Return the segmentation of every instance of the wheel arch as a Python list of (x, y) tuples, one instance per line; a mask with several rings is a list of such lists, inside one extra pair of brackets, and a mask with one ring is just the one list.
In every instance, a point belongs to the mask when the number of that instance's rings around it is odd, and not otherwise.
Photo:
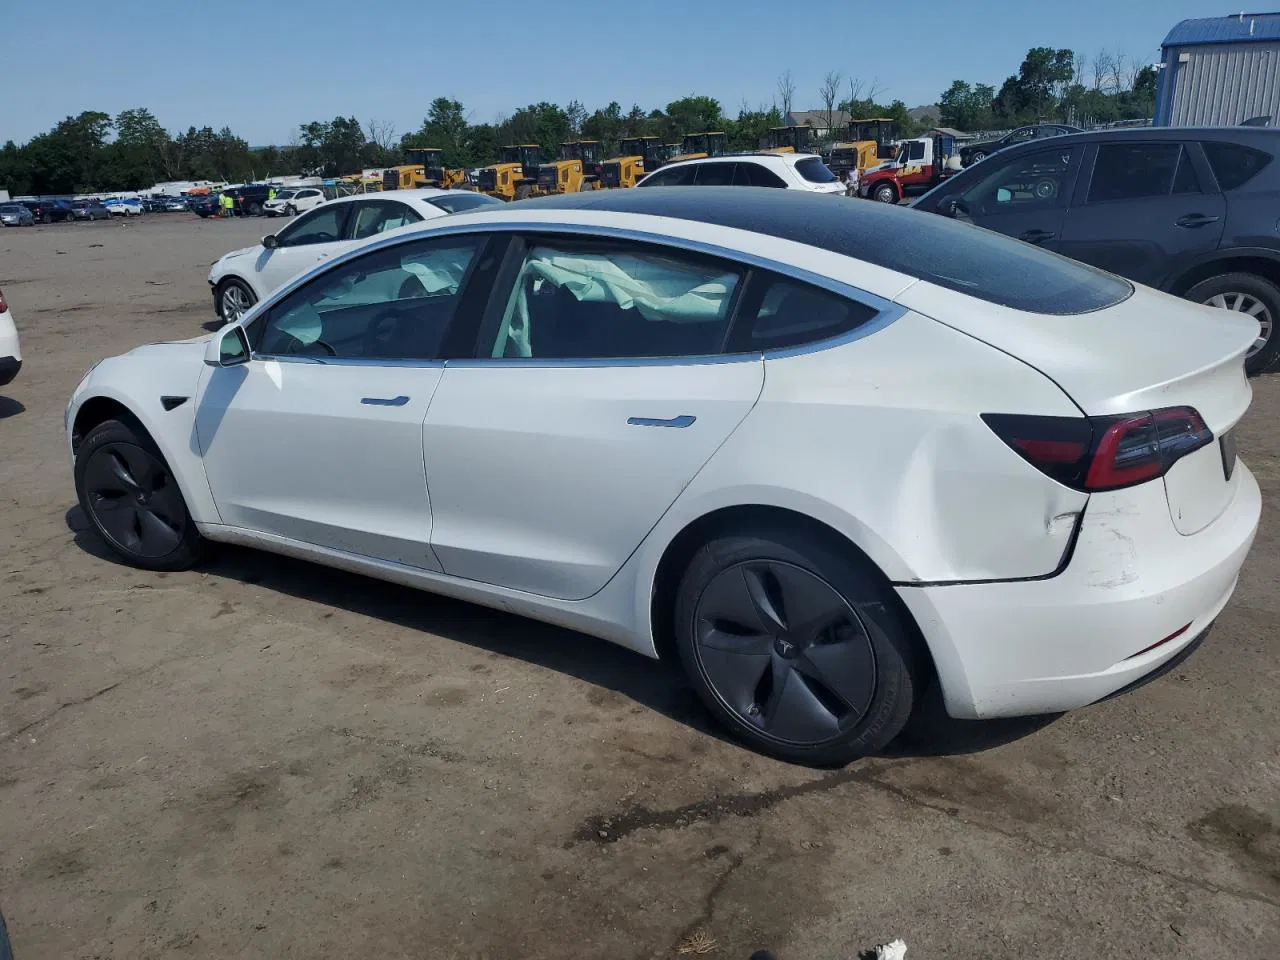
[[(680, 580), (694, 554), (710, 537), (729, 530), (757, 530), (763, 527), (782, 525), (805, 532), (823, 541), (830, 549), (854, 556), (874, 570), (892, 588), (892, 580), (880, 564), (850, 536), (826, 522), (798, 509), (765, 503), (739, 503), (712, 509), (687, 522), (668, 541), (648, 581), (650, 585), (648, 614), (650, 638), (659, 659), (670, 661), (676, 654), (674, 631), (675, 599)], [(897, 610), (927, 661), (926, 667), (932, 676), (935, 672), (932, 653), (927, 640), (906, 605), (898, 601)]]
[(1260, 252), (1237, 251), (1198, 263), (1176, 278), (1169, 286), (1169, 292), (1182, 297), (1195, 285), (1218, 276), (1229, 273), (1249, 273), (1260, 277), (1280, 286), (1280, 258)]

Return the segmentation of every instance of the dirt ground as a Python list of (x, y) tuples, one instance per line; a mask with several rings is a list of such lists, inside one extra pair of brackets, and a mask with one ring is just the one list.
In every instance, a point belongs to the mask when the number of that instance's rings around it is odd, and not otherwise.
[[(61, 419), (70, 392), (91, 362), (146, 341), (196, 336), (213, 315), (205, 279), (210, 261), (270, 230), (269, 221), (225, 223), (157, 213), (132, 221), (0, 230), (0, 283), (20, 327), (26, 366), (0, 397), (0, 898), (19, 960), (170, 957), (667, 958), (714, 940), (706, 956), (739, 960), (768, 947), (782, 960), (847, 960), (880, 942), (904, 937), (912, 960), (1174, 957), (1229, 960), (1280, 957), (1280, 591), (1279, 526), (1270, 508), (1235, 597), (1202, 651), (1171, 675), (1131, 695), (1047, 723), (941, 724), (933, 736), (834, 773), (771, 762), (723, 739), (675, 671), (599, 641), (449, 600), (250, 551), (226, 550), (198, 572), (158, 576), (122, 567), (105, 554), (76, 508)], [(1280, 495), (1280, 376), (1261, 379), (1238, 445), (1270, 500)]]

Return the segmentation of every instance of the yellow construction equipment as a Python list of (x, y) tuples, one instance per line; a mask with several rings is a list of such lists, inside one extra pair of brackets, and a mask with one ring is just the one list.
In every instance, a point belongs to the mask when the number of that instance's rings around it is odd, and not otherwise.
[(539, 165), (538, 180), (534, 194), (541, 196), (581, 192), (600, 188), (599, 141), (570, 141), (560, 145), (557, 160)]
[(444, 189), (453, 189), (466, 186), (466, 170), (462, 168), (446, 168), (443, 162), (443, 151), (439, 148), (414, 148), (405, 150), (406, 157), (411, 164), (416, 164), (424, 172), (418, 178), (414, 185), (418, 187), (434, 187)]
[(423, 165), (411, 163), (387, 168), (383, 172), (382, 189), (386, 191), (412, 188), (425, 176)]
[(620, 156), (606, 161), (602, 165), (600, 183), (605, 188), (632, 188), (645, 175), (657, 169), (667, 158), (666, 145), (656, 136), (622, 138), (620, 145)]
[(726, 133), (717, 131), (692, 134), (684, 136), (680, 153), (670, 158), (670, 162), (721, 156), (725, 153), (727, 140)]
[(478, 176), (478, 187), (480, 191), (497, 198), (509, 201), (524, 198), (532, 195), (536, 186), (541, 151), (537, 145), (507, 145), (501, 148), (499, 161), (480, 170)]
[(762, 148), (764, 152), (777, 153), (807, 153), (812, 152), (811, 148), (812, 128), (807, 126), (789, 126), (772, 128), (768, 131)]
[(852, 121), (849, 126), (849, 139), (835, 144), (828, 162), (829, 168), (839, 176), (843, 173), (847, 176), (855, 168), (859, 176), (871, 168), (893, 159), (897, 155), (894, 145), (898, 132), (897, 122), (889, 118), (873, 118)]

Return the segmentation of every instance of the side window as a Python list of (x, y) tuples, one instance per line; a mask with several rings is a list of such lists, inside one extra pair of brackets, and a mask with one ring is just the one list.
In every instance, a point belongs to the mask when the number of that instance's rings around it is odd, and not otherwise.
[(916, 162), (923, 161), (925, 154), (925, 150), (926, 144), (922, 141), (913, 141), (909, 141), (909, 153), (907, 159), (908, 162)]
[(1209, 141), (1201, 143), (1220, 188), (1224, 191), (1236, 189), (1249, 182), (1273, 160), (1272, 155), (1261, 150), (1235, 143), (1219, 141)]
[(696, 172), (696, 184), (700, 186), (727, 186), (733, 184), (735, 171), (737, 164), (729, 162), (718, 162), (716, 163), (706, 163), (694, 165)]
[(731, 303), (741, 280), (741, 271), (734, 265), (654, 247), (603, 242), (565, 244), (533, 242), (528, 249), (506, 305), (494, 328), (481, 338), (479, 355), (494, 358), (629, 358), (694, 356), (720, 353), (725, 335)]
[(973, 214), (988, 215), (1063, 206), (1068, 189), (1071, 164), (1077, 148), (1064, 146), (1025, 153), (1013, 159), (1006, 159), (998, 155), (975, 167), (979, 174), (975, 183), (962, 194), (963, 201)]
[(1036, 138), (1037, 135), (1035, 127), (1025, 127), (1014, 131), (1005, 137), (1004, 142), (1006, 146), (1026, 142)]
[(767, 351), (820, 341), (852, 331), (878, 314), (877, 309), (812, 285), (788, 278), (760, 275), (761, 294), (754, 279), (735, 324), (729, 349), (733, 352)]
[(300, 246), (319, 243), (335, 242), (343, 238), (343, 229), (350, 204), (323, 205), (301, 216), (276, 236), (281, 247)]
[(354, 222), (352, 232), (352, 239), (363, 239), (419, 221), (423, 218), (403, 203), (391, 200), (376, 200), (374, 201), (359, 201), (354, 204), (356, 210), (353, 216)]
[(692, 185), (698, 164), (684, 164), (660, 170), (645, 180), (641, 185), (654, 187), (663, 186), (679, 186)]
[(1087, 199), (1089, 203), (1137, 199), (1164, 196), (1170, 194), (1183, 150), (1179, 143), (1144, 143), (1118, 142), (1099, 144)]
[(343, 359), (430, 359), (437, 355), (444, 333), (456, 310), (463, 281), (484, 239), (476, 235), (415, 241), (380, 250), (345, 263), (313, 279), (273, 306), (255, 330), (256, 352), (271, 356), (295, 355)]
[(736, 182), (741, 185), (747, 185), (759, 187), (786, 188), (786, 184), (780, 177), (760, 163), (743, 162), (739, 166), (738, 178)]
[(1184, 147), (1181, 152), (1172, 187), (1172, 194), (1187, 194), (1203, 192), (1199, 177), (1196, 172), (1193, 162), (1188, 150)]

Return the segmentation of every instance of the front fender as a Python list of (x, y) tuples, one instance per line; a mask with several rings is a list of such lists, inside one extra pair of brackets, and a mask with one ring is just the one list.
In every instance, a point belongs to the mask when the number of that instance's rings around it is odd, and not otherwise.
[[(69, 449), (81, 411), (95, 399), (110, 400), (124, 407), (146, 430), (162, 453), (181, 491), (193, 520), (198, 523), (217, 523), (219, 519), (195, 440), (194, 427), (198, 389), (203, 369), (203, 342), (196, 341), (182, 344), (162, 344), (155, 347), (193, 347), (194, 364), (185, 356), (182, 363), (168, 351), (127, 355), (104, 361), (78, 387), (67, 410), (66, 421)], [(167, 411), (162, 398), (171, 405), (175, 399), (186, 398)]]

